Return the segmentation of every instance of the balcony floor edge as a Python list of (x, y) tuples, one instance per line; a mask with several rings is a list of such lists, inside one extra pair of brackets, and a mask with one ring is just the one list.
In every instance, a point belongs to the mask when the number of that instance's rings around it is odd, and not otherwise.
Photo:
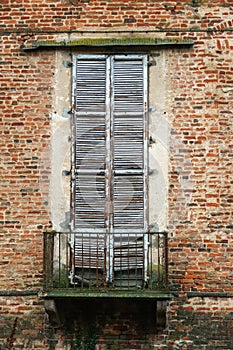
[(132, 299), (130, 298), (139, 299), (154, 299), (163, 300), (170, 299), (174, 296), (168, 290), (152, 291), (144, 291), (113, 290), (115, 291), (109, 290), (108, 291), (98, 290), (93, 291), (87, 290), (68, 290), (60, 289), (58, 290), (50, 290), (44, 291), (43, 296), (45, 298), (120, 298), (127, 298)]

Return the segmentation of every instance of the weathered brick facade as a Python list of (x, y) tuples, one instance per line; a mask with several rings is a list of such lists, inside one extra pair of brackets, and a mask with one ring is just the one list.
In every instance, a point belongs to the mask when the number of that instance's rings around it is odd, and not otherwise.
[[(161, 349), (232, 350), (233, 324), (233, 293), (232, 174), (233, 66), (233, 2), (229, 0), (168, 2), (148, 0), (23, 0), (19, 1), (2, 0), (0, 5), (1, 21), (0, 28), (1, 48), (0, 67), (0, 141), (1, 145), (0, 258), (0, 349), (83, 349)], [(162, 75), (164, 89), (160, 98), (165, 101), (158, 113), (169, 127), (168, 218), (167, 227), (169, 234), (169, 287), (173, 297), (167, 303), (167, 325), (162, 330), (154, 325), (153, 315), (149, 311), (157, 306), (146, 301), (116, 302), (113, 310), (107, 302), (104, 307), (92, 300), (79, 305), (77, 301), (71, 301), (78, 312), (67, 304), (65, 309), (58, 303), (63, 319), (57, 326), (49, 322), (44, 307), (43, 278), (43, 232), (53, 229), (53, 219), (51, 215), (51, 141), (54, 131), (54, 121), (59, 113), (59, 99), (56, 94), (56, 79), (58, 47), (44, 47), (33, 50), (25, 50), (38, 42), (58, 42), (89, 38), (130, 38), (179, 39), (193, 40), (194, 46), (161, 46), (154, 49), (153, 54), (164, 58)], [(77, 47), (61, 48), (69, 53)]]

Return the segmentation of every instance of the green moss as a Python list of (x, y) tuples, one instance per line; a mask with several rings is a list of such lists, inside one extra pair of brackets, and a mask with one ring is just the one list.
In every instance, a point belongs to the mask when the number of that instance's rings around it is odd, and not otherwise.
[(84, 340), (84, 349), (87, 350), (95, 350), (97, 339), (96, 330), (94, 328), (90, 328), (87, 334), (85, 335)]
[(149, 281), (149, 289), (150, 287), (153, 291), (154, 290), (158, 289), (159, 286), (163, 286), (165, 281), (165, 274), (164, 267), (160, 266), (160, 268), (158, 265), (154, 265), (152, 266), (151, 277)]
[(71, 348), (71, 350), (95, 350), (97, 342), (97, 340), (96, 329), (93, 327), (91, 327), (88, 329), (83, 328), (82, 330), (78, 330), (74, 331), (74, 329), (72, 335), (70, 332), (66, 332), (65, 337), (68, 339), (70, 339), (69, 344)]
[(58, 266), (57, 268), (54, 268), (53, 277), (53, 287), (56, 288), (67, 288), (69, 287), (68, 280), (68, 270), (67, 266), (63, 265), (61, 265), (59, 270)]
[(77, 331), (76, 334), (75, 339), (76, 337), (75, 342), (75, 350), (82, 350), (82, 335), (80, 331)]
[(78, 46), (98, 47), (115, 46), (150, 46), (173, 45), (193, 45), (194, 43), (192, 40), (176, 38), (168, 38), (164, 39), (152, 38), (139, 38), (125, 37), (123, 38), (87, 38), (70, 41), (37, 41), (24, 45), (21, 49), (28, 50), (36, 49), (40, 47), (68, 47), (73, 46), (71, 47)]

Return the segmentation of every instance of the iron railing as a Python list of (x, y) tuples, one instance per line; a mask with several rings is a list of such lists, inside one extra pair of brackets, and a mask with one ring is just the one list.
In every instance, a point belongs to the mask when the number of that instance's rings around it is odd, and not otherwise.
[(83, 234), (77, 233), (51, 232), (46, 232), (44, 235), (44, 286), (45, 290), (67, 289), (85, 290), (83, 289), (104, 290), (136, 290), (140, 289), (161, 291), (168, 288), (168, 239), (167, 232), (155, 232), (142, 235), (135, 235), (118, 234), (113, 236), (114, 242), (110, 236), (106, 237), (100, 234), (87, 233)]

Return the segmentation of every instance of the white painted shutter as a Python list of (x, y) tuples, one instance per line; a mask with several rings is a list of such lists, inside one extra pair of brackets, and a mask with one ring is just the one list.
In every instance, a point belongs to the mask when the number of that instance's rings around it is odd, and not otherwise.
[(145, 185), (146, 177), (146, 149), (145, 145), (146, 127), (146, 117), (145, 115), (147, 99), (146, 92), (147, 88), (146, 63), (145, 57), (141, 56), (118, 56), (114, 57), (113, 70), (113, 142), (113, 226), (115, 232), (113, 236), (113, 281), (116, 286), (125, 287), (129, 287), (142, 286), (144, 278), (145, 266), (145, 250), (144, 233), (146, 229), (146, 189)]
[(75, 117), (76, 135), (75, 158), (76, 181), (75, 186), (75, 229), (82, 228), (89, 228), (91, 231), (94, 228), (104, 228), (105, 220), (105, 215), (104, 211), (105, 205), (104, 201), (105, 195), (105, 178), (106, 158), (105, 156), (106, 142), (106, 64), (105, 57), (90, 59), (85, 59), (85, 56), (76, 60), (76, 82)]
[[(118, 279), (122, 279), (122, 271), (129, 271), (134, 270), (135, 275), (130, 277), (132, 285), (138, 284), (137, 280), (142, 280), (145, 267), (145, 244), (143, 236), (147, 229), (146, 222), (146, 174), (147, 170), (146, 120), (147, 84), (146, 57), (139, 55), (92, 56), (78, 55), (75, 59), (74, 75), (75, 97), (75, 146), (74, 229), (76, 233), (74, 245), (75, 264), (77, 268), (87, 269), (94, 268), (101, 269), (106, 272), (108, 283)], [(85, 278), (90, 275), (84, 273)]]
[(142, 58), (136, 59), (134, 58), (126, 59), (124, 57), (114, 58), (113, 75), (113, 155), (114, 185), (114, 211), (114, 228), (125, 229), (125, 228), (140, 229), (144, 229), (145, 220), (144, 213), (144, 137), (145, 117), (144, 112), (145, 108), (144, 93), (144, 67)]
[[(106, 148), (106, 61), (105, 56), (101, 56), (89, 57), (81, 55), (76, 57), (74, 61), (75, 99), (75, 163), (74, 206), (74, 223), (75, 239), (73, 248), (74, 262), (75, 267), (74, 278), (75, 282), (82, 285), (86, 281), (96, 280), (100, 270), (100, 280), (103, 278), (101, 274), (104, 270), (105, 220), (105, 188), (106, 156), (105, 152)], [(95, 233), (97, 229), (100, 233)]]

